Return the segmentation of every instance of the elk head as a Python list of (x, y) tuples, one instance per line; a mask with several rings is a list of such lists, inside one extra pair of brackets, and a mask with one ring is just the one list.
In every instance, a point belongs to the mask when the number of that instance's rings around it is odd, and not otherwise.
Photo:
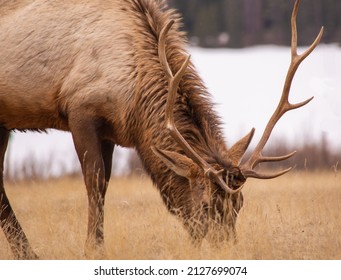
[[(273, 157), (262, 156), (262, 151), (268, 140), (274, 127), (280, 118), (288, 111), (299, 108), (310, 102), (312, 98), (297, 104), (290, 104), (289, 99), (289, 92), (294, 75), (300, 64), (317, 46), (323, 34), (323, 26), (313, 44), (300, 56), (297, 52), (297, 38), (296, 17), (300, 0), (297, 0), (294, 7), (291, 20), (292, 35), (291, 46), (291, 63), (288, 70), (283, 90), (278, 106), (267, 124), (262, 136), (248, 160), (242, 163), (242, 159), (253, 137), (255, 129), (251, 130), (249, 134), (242, 138), (228, 150), (228, 157), (229, 166), (220, 166), (216, 164), (209, 164), (192, 148), (176, 127), (173, 114), (179, 84), (189, 63), (190, 56), (187, 57), (180, 68), (174, 75), (167, 60), (165, 48), (165, 38), (173, 23), (171, 20), (162, 30), (159, 37), (159, 58), (168, 77), (168, 83), (169, 87), (165, 114), (167, 130), (176, 143), (182, 148), (184, 154), (152, 147), (153, 152), (163, 161), (165, 165), (179, 176), (188, 180), (190, 189), (194, 192), (201, 190), (201, 195), (192, 195), (193, 200), (197, 200), (192, 206), (192, 212), (184, 223), (189, 226), (190, 231), (195, 239), (206, 235), (210, 225), (221, 226), (228, 232), (232, 230), (235, 234), (235, 223), (238, 212), (242, 206), (243, 200), (241, 191), (247, 178), (269, 179), (277, 177), (289, 172), (291, 168), (272, 173), (264, 172), (255, 170), (257, 164), (265, 162), (275, 162), (285, 160), (293, 156), (295, 152), (283, 156)], [(190, 221), (194, 217), (196, 222)]]

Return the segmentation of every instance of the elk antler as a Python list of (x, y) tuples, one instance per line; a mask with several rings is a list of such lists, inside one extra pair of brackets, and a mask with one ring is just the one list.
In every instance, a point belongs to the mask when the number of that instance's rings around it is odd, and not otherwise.
[(169, 80), (169, 88), (167, 100), (165, 113), (166, 117), (166, 127), (170, 134), (174, 139), (181, 147), (184, 151), (186, 155), (194, 161), (199, 167), (203, 169), (205, 175), (209, 178), (215, 182), (224, 189), (227, 193), (232, 194), (240, 191), (241, 187), (235, 190), (231, 189), (223, 180), (222, 175), (223, 170), (217, 171), (201, 157), (197, 154), (183, 137), (175, 126), (173, 112), (176, 99), (177, 91), (180, 81), (185, 72), (186, 68), (188, 67), (190, 56), (188, 55), (185, 60), (181, 67), (174, 76), (167, 60), (165, 44), (165, 38), (167, 33), (170, 29), (174, 22), (175, 21), (169, 21), (161, 31), (159, 39), (159, 45), (158, 50), (161, 63), (164, 68)]
[(298, 56), (297, 49), (297, 35), (296, 18), (300, 1), (296, 0), (291, 19), (292, 38), (291, 43), (291, 63), (289, 67), (280, 101), (275, 111), (269, 121), (258, 144), (249, 159), (245, 163), (241, 165), (241, 170), (244, 176), (262, 179), (269, 179), (274, 178), (289, 172), (291, 168), (275, 173), (259, 173), (254, 170), (255, 166), (262, 162), (272, 162), (286, 160), (295, 154), (295, 151), (287, 155), (276, 157), (266, 157), (261, 154), (264, 147), (267, 142), (276, 123), (287, 111), (299, 108), (305, 105), (311, 101), (313, 97), (305, 101), (295, 104), (291, 104), (288, 99), (291, 85), (294, 75), (300, 64), (315, 48), (321, 40), (324, 28), (322, 27), (317, 37), (310, 47), (302, 54)]

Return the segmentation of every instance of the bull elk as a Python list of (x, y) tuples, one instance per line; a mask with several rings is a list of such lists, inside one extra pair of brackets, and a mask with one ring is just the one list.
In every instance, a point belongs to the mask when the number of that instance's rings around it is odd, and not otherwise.
[(0, 1), (0, 95), (0, 223), (14, 256), (21, 259), (37, 257), (16, 217), (5, 193), (3, 181), (4, 156), (11, 131), (43, 131), (50, 128), (71, 132), (84, 177), (88, 198), (88, 226), (86, 250), (90, 252), (102, 247), (104, 242), (104, 202), (112, 167), (112, 156), (115, 145), (135, 148), (170, 212), (178, 215), (194, 240), (200, 242), (210, 230), (223, 229), (234, 236), (237, 215), (243, 204), (242, 188), (247, 178), (270, 179), (286, 173), (289, 169), (272, 173), (256, 171), (255, 167), (262, 162), (276, 162), (290, 158), (294, 153), (278, 157), (267, 157), (262, 155), (262, 151), (277, 121), (288, 111), (306, 105), (311, 99), (294, 105), (288, 102), (290, 87), (295, 73), (299, 65), (315, 48), (321, 39), (323, 27), (312, 45), (301, 55), (297, 55), (297, 39), (296, 22), (299, 0), (295, 4), (291, 20), (292, 28), (291, 62), (278, 106), (268, 123), (258, 144), (247, 161), (240, 163), (254, 134), (254, 129), (230, 148), (225, 145), (220, 119), (214, 111), (210, 96), (186, 52), (185, 34), (180, 29), (180, 17), (175, 11), (168, 9), (165, 1), (139, 0), (113, 0), (109, 1), (89, 0), (51, 1), (37, 0), (31, 1), (18, 0), (14, 1)]

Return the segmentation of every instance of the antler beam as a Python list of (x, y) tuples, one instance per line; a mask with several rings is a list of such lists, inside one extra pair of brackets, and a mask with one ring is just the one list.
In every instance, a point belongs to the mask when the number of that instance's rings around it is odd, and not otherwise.
[(241, 167), (242, 172), (245, 177), (250, 177), (262, 179), (269, 179), (277, 177), (289, 172), (291, 168), (275, 173), (259, 173), (254, 170), (255, 166), (262, 162), (270, 162), (286, 160), (295, 154), (295, 152), (290, 153), (290, 154), (278, 157), (266, 157), (262, 156), (262, 151), (268, 140), (274, 127), (280, 118), (288, 111), (299, 108), (310, 102), (314, 98), (312, 97), (305, 101), (295, 104), (291, 104), (289, 101), (289, 94), (293, 78), (301, 62), (316, 48), (322, 37), (324, 28), (322, 27), (317, 37), (310, 47), (302, 54), (298, 56), (297, 49), (297, 31), (296, 18), (300, 1), (296, 0), (291, 19), (292, 38), (291, 41), (291, 62), (287, 74), (281, 98), (275, 111), (269, 121), (258, 144), (249, 159)]
[(174, 120), (174, 107), (176, 99), (177, 94), (177, 90), (181, 79), (185, 72), (189, 64), (190, 55), (188, 55), (185, 60), (181, 67), (174, 76), (168, 62), (166, 52), (165, 43), (166, 39), (166, 35), (175, 21), (169, 21), (161, 31), (159, 39), (159, 47), (158, 45), (159, 56), (161, 63), (164, 68), (169, 80), (169, 89), (166, 106), (166, 127), (170, 134), (174, 139), (180, 146), (184, 151), (186, 155), (194, 161), (199, 167), (203, 169), (205, 175), (209, 178), (215, 182), (224, 189), (227, 193), (232, 194), (240, 191), (241, 187), (235, 190), (229, 187), (224, 181), (222, 177), (222, 170), (218, 171), (209, 164), (201, 157), (200, 157), (182, 136), (176, 127)]

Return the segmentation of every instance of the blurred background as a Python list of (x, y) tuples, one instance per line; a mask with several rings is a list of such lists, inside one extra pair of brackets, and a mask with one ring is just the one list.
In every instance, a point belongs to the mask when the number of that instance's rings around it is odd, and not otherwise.
[[(169, 5), (179, 10), (182, 14), (184, 18), (184, 28), (188, 33), (190, 44), (203, 47), (220, 47), (239, 48), (265, 44), (288, 45), (290, 42), (290, 17), (295, 0), (201, 0), (169, 0)], [(341, 42), (341, 1), (337, 0), (302, 0), (297, 19), (301, 31), (298, 42), (301, 45), (308, 45), (314, 37), (322, 25), (326, 26), (323, 41), (327, 43)]]
[[(262, 130), (277, 105), (290, 60), (290, 17), (295, 0), (168, 0), (169, 6), (179, 10), (183, 17), (183, 28), (188, 34), (189, 46), (188, 50), (198, 71), (212, 95), (218, 114), (222, 117), (228, 147), (252, 129), (256, 127), (255, 144), (259, 138)], [(295, 170), (327, 170), (338, 171), (341, 157), (341, 0), (301, 0), (298, 16), (298, 35), (299, 51), (304, 51), (314, 40), (322, 25), (326, 28), (321, 44), (301, 65), (294, 79), (291, 94), (291, 102), (298, 102), (314, 96), (314, 100), (306, 106), (283, 117), (277, 125), (266, 147), (266, 154), (277, 155), (297, 150), (298, 154), (282, 165), (295, 166)], [(70, 133), (51, 131), (47, 133), (12, 133), (11, 139), (6, 157), (6, 178), (12, 180), (50, 178), (62, 175), (79, 176), (80, 168)], [(114, 154), (113, 175), (143, 174), (143, 168), (134, 150), (116, 148)]]

